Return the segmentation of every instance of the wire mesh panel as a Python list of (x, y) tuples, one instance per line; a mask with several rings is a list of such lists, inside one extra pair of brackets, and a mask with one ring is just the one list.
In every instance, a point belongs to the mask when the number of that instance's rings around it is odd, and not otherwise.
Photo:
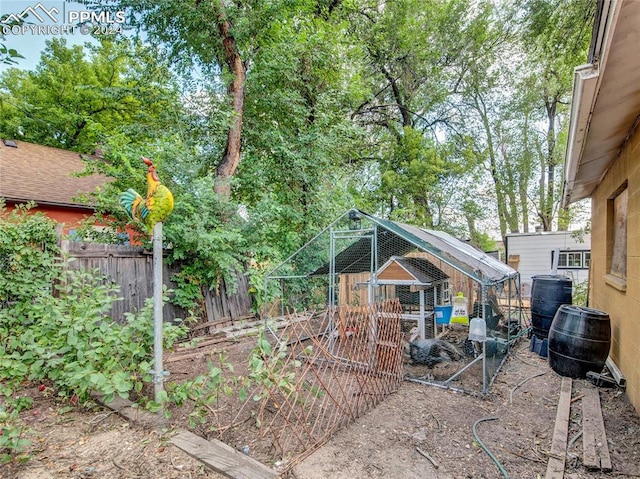
[[(345, 215), (309, 242), (284, 262), (269, 273), (265, 281), (265, 294), (278, 297), (279, 306), (278, 311), (283, 315), (288, 311), (307, 309), (319, 309), (339, 303), (339, 276), (346, 273), (369, 273), (375, 270), (375, 254), (373, 250), (375, 242), (375, 224), (367, 220), (354, 220)], [(364, 304), (370, 302), (368, 297)]]
[(400, 306), (397, 300), (363, 306), (345, 306), (300, 319), (297, 313), (292, 314), (286, 328), (275, 333), (280, 339), (269, 355), (262, 358), (266, 368), (263, 374), (266, 380), (258, 394), (260, 403), (256, 417), (263, 438), (269, 438), (276, 449), (277, 459), (283, 471), (291, 468), (323, 443), (339, 428), (351, 422), (373, 407), (398, 388), (403, 379), (402, 353), (402, 336), (400, 328)]
[(470, 322), (482, 317), (486, 333), (486, 339), (482, 340), (470, 336), (470, 327), (464, 324), (444, 325), (434, 338), (423, 341), (418, 340), (410, 343), (422, 348), (421, 357), (405, 365), (406, 379), (427, 384), (433, 384), (472, 393), (485, 392), (499, 370), (508, 352), (510, 343), (522, 331), (518, 310), (509, 307), (509, 302), (503, 298), (496, 287), (486, 287), (472, 293), (468, 314)]
[[(266, 276), (265, 291), (278, 297), (275, 301), (264, 301), (268, 305), (279, 304), (264, 313), (265, 317), (282, 316), (293, 310), (322, 312), (328, 332), (337, 338), (339, 344), (352, 337), (360, 338), (368, 328), (363, 324), (355, 324), (352, 315), (358, 317), (357, 308), (392, 300), (400, 307), (400, 329), (406, 346), (417, 340), (438, 339), (442, 348), (453, 348), (446, 357), (449, 362), (421, 375), (425, 381), (484, 392), (502, 363), (513, 335), (518, 334), (513, 323), (513, 309), (502, 300), (511, 301), (511, 294), (505, 295), (504, 290), (518, 274), (515, 270), (467, 244), (444, 233), (377, 218), (355, 210), (351, 210), (339, 218), (293, 255)], [(453, 300), (464, 303), (464, 318), (461, 324), (450, 326), (447, 321), (439, 321), (438, 314), (452, 306)], [(483, 318), (487, 327), (487, 342), (475, 343), (468, 338), (470, 318)], [(470, 381), (462, 381), (461, 373), (466, 371)], [(342, 358), (339, 350), (331, 352)], [(350, 361), (358, 358), (345, 357)]]

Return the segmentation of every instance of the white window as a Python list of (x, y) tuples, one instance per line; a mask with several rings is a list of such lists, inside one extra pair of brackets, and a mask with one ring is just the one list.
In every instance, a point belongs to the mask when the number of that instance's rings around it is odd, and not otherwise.
[[(571, 250), (560, 250), (558, 258), (558, 269), (588, 269), (590, 265), (590, 251), (585, 251), (581, 250), (577, 251)], [(553, 266), (555, 251), (552, 251), (551, 256), (551, 262)]]

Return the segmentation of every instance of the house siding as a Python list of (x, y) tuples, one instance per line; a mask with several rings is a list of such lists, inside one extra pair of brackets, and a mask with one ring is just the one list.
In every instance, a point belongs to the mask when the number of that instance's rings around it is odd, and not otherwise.
[[(68, 234), (72, 230), (80, 226), (83, 221), (94, 213), (94, 210), (89, 208), (70, 208), (51, 206), (37, 205), (34, 209), (30, 210), (32, 213), (41, 212), (54, 221), (62, 225), (62, 234)], [(16, 207), (12, 202), (7, 205), (7, 211), (11, 211)]]
[[(637, 128), (619, 156), (611, 166), (592, 195), (592, 263), (592, 276), (590, 298), (590, 306), (607, 312), (611, 318), (612, 334), (612, 344), (610, 355), (627, 379), (627, 395), (636, 409), (640, 412), (640, 133)], [(610, 239), (607, 233), (608, 217), (608, 201), (626, 181), (628, 200), (627, 209), (627, 269), (626, 292), (607, 283), (606, 277), (611, 248)]]
[[(521, 290), (522, 296), (526, 298), (530, 297), (532, 281), (532, 277), (536, 275), (546, 275), (551, 273), (552, 263), (552, 251), (556, 249), (563, 251), (590, 251), (590, 234), (584, 234), (581, 238), (577, 238), (575, 232), (563, 231), (558, 232), (524, 233), (506, 235), (506, 251), (507, 259), (513, 255), (519, 255), (519, 260), (517, 269), (520, 274)], [(589, 270), (576, 268), (566, 269), (559, 268), (557, 274), (569, 277), (572, 281), (574, 286), (588, 280)]]

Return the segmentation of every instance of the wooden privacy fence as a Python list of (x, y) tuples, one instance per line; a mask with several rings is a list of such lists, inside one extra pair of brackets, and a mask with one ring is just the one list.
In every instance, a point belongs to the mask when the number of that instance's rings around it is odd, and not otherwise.
[[(124, 299), (113, 303), (110, 315), (117, 321), (122, 321), (126, 312), (138, 312), (144, 305), (146, 298), (153, 298), (153, 253), (140, 247), (106, 244), (66, 241), (61, 241), (62, 251), (75, 260), (68, 265), (72, 269), (98, 270), (101, 275), (109, 277), (112, 281), (120, 286), (119, 296)], [(236, 319), (245, 317), (251, 314), (252, 300), (249, 293), (248, 281), (242, 271), (237, 274), (238, 287), (235, 293), (229, 295), (227, 286), (223, 280), (216, 292), (207, 288), (203, 289), (205, 317), (200, 319), (214, 325), (218, 322), (225, 324)], [(169, 321), (186, 317), (188, 312), (181, 308), (170, 303), (166, 303), (164, 309), (164, 320)], [(173, 289), (177, 286), (169, 279), (181, 269), (179, 265), (168, 266), (165, 262), (163, 273), (163, 282), (168, 289)]]

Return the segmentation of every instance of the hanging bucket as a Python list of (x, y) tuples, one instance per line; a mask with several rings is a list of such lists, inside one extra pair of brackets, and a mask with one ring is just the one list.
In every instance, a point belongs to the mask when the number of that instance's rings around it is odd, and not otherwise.
[(434, 308), (435, 316), (436, 320), (436, 324), (449, 324), (451, 317), (453, 306), (451, 305), (436, 305)]
[(559, 307), (564, 304), (572, 304), (572, 283), (571, 279), (564, 276), (554, 275), (538, 275), (532, 277), (531, 304), (532, 333), (540, 339), (544, 339), (548, 337), (550, 326)]
[(552, 369), (560, 375), (575, 378), (585, 378), (588, 371), (600, 373), (604, 366), (609, 353), (611, 342), (611, 331), (609, 315), (602, 311), (590, 308), (570, 305), (561, 305), (556, 314), (549, 331), (548, 344), (549, 363)]

